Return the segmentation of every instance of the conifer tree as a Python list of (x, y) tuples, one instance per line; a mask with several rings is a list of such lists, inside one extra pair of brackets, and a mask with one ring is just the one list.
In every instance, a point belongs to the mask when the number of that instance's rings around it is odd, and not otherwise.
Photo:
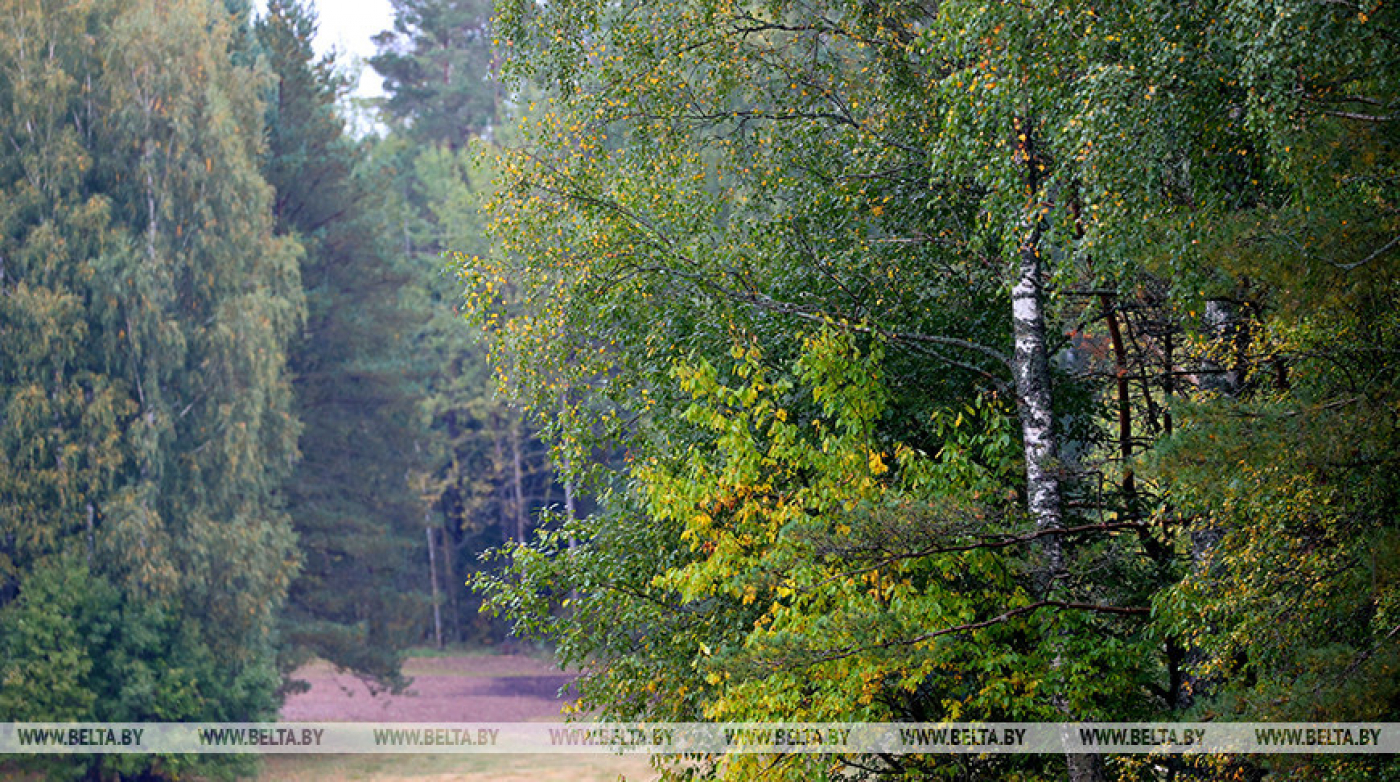
[(498, 114), (499, 95), (494, 72), (490, 31), (491, 3), (484, 0), (393, 0), (395, 19), (393, 29), (375, 36), (379, 53), (369, 62), (384, 79), (388, 96), (382, 108), (398, 123), (398, 130), (419, 143), (444, 144), (454, 149), (464, 149), (470, 141), (491, 129)]
[(305, 248), (301, 269), (307, 296), (307, 323), (290, 353), (298, 418), (302, 421), (301, 458), (287, 485), (287, 506), (298, 535), (302, 568), (291, 589), (284, 625), (289, 667), (310, 653), (389, 683), (397, 682), (398, 651), (415, 638), (426, 616), (422, 600), (421, 505), (410, 489), (407, 476), (416, 469), (420, 433), (409, 339), (418, 325), (403, 303), (404, 262), (394, 258), (385, 202), (361, 144), (348, 136), (335, 104), (344, 86), (329, 59), (317, 60), (313, 51), (314, 11), (297, 0), (273, 0), (255, 28), (277, 82), (269, 110), (269, 144), (263, 169), (276, 192), (274, 209), (278, 232), (296, 237)]

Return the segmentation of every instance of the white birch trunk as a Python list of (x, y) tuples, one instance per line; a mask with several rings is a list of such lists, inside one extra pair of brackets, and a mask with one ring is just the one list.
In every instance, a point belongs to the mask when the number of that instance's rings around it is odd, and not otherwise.
[[(1026, 462), (1028, 511), (1038, 531), (1064, 529), (1059, 444), (1054, 426), (1053, 395), (1046, 337), (1046, 321), (1040, 247), (1041, 228), (1034, 224), (1025, 227), (1025, 238), (1018, 249), (1017, 277), (1012, 290), (1013, 331), (1014, 349), (1012, 363)], [(1043, 559), (1037, 585), (1041, 598), (1050, 598), (1063, 586), (1066, 574), (1063, 539), (1053, 534), (1040, 537), (1040, 554)], [(1068, 779), (1072, 782), (1100, 782), (1105, 778), (1099, 755), (1067, 753)], [(1031, 123), (1018, 122), (1018, 156), (1026, 168), (1028, 191), (1033, 194), (1039, 191), (1036, 162), (1029, 138)], [(1057, 697), (1054, 705), (1072, 721), (1075, 717), (1063, 697)], [(1063, 666), (1061, 643), (1055, 642), (1054, 668)]]
[[(1026, 464), (1028, 501), (1028, 511), (1038, 531), (1063, 528), (1058, 442), (1054, 428), (1053, 397), (1047, 351), (1043, 304), (1042, 267), (1039, 256), (1038, 231), (1034, 231), (1019, 250), (1017, 281), (1012, 291), (1014, 351), (1012, 366), (1016, 388)], [(1045, 559), (1041, 588), (1043, 595), (1054, 590), (1055, 582), (1063, 578), (1064, 566), (1062, 542), (1058, 535), (1041, 537), (1041, 552)]]
[(434, 620), (434, 636), (436, 648), (442, 649), (443, 645), (441, 611), (435, 550), (436, 544), (433, 527), (429, 524), (425, 529), (427, 539), (430, 571), (431, 594)]

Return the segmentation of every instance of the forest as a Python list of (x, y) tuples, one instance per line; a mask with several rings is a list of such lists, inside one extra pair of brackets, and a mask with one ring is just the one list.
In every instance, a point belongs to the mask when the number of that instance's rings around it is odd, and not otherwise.
[[(1022, 0), (393, 0), (395, 24), (375, 38), (383, 99), (352, 99), (346, 63), (314, 54), (315, 8), (302, 0), (0, 0), (0, 720), (18, 722), (271, 722), (305, 661), (320, 658), (393, 690), (408, 646), (532, 644), (579, 671), (580, 710), (604, 719), (661, 722), (1400, 722), (1400, 9), (1371, 0)], [(1387, 755), (789, 755), (658, 760), (671, 779), (1400, 780), (1400, 765)], [(44, 756), (23, 761), (55, 778), (183, 779), (249, 774), (246, 756)]]

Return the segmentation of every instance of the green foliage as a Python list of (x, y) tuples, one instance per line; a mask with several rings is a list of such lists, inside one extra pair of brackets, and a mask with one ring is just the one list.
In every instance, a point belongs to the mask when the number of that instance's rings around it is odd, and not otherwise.
[(385, 89), (389, 94), (382, 107), (390, 117), (401, 123), (400, 132), (419, 143), (444, 143), (452, 149), (464, 149), (471, 139), (487, 131), (496, 122), (498, 97), (492, 66), (490, 19), (492, 5), (484, 0), (393, 0), (395, 19), (393, 29), (374, 37), (379, 53), (369, 62), (385, 80)]
[[(490, 609), (585, 669), (583, 706), (616, 718), (731, 720), (1172, 719), (1395, 720), (1400, 645), (1397, 321), (1400, 154), (1394, 8), (1246, 0), (1141, 4), (690, 0), (501, 2), (490, 25), (482, 2), (403, 0), (372, 64), (388, 81), (387, 138), (362, 144), (346, 136), (332, 63), (313, 59), (308, 5), (276, 0), (255, 26), (247, 2), (95, 0), (53, 5), (0, 0), (0, 126), (9, 142), (0, 174), (0, 712), (18, 719), (260, 719), (275, 709), (279, 671), (314, 653), (392, 683), (398, 646), (424, 629), (423, 592), (445, 587), (449, 635), (499, 636), (456, 587), (469, 572)], [(704, 768), (731, 778), (833, 778), (864, 765), (871, 776), (1052, 778), (1059, 759), (789, 759), (768, 770), (743, 757)], [(1299, 758), (1170, 762), (1167, 774), (1355, 779), (1394, 776), (1394, 762)], [(113, 758), (47, 764), (46, 773), (173, 774), (221, 770), (213, 760)], [(421, 525), (442, 555), (436, 584), (423, 583)], [(451, 248), (469, 287), (465, 302), (439, 254)], [(1120, 758), (1108, 770), (1126, 780), (1158, 773)], [(1027, 367), (1048, 357), (1053, 379), (1030, 383)]]
[(0, 681), (0, 709), (14, 721), (82, 721), (93, 714), (98, 694), (103, 688), (99, 671), (94, 672), (94, 655), (107, 647), (118, 598), (113, 587), (95, 578), (73, 557), (47, 560), (33, 570), (22, 596), (0, 611), (0, 638), (4, 639), (4, 666)]
[(255, 28), (277, 83), (269, 111), (269, 143), (262, 170), (276, 192), (277, 232), (296, 237), (305, 248), (300, 274), (307, 294), (307, 323), (288, 356), (295, 379), (296, 415), (302, 423), (301, 458), (288, 482), (287, 509), (298, 536), (302, 567), (291, 587), (284, 622), (284, 669), (290, 670), (312, 654), (390, 685), (399, 685), (398, 655), (405, 646), (416, 641), (426, 615), (420, 569), (422, 509), (405, 476), (419, 467), (415, 444), (425, 433), (418, 427), (413, 364), (404, 353), (417, 321), (399, 295), (409, 280), (393, 254), (383, 184), (363, 147), (347, 136), (335, 102), (343, 86), (328, 60), (316, 60), (311, 46), (314, 13), (301, 3), (274, 0)]
[[(585, 702), (622, 717), (862, 718), (1227, 716), (1237, 719), (1386, 719), (1393, 712), (1395, 492), (1395, 320), (1397, 212), (1394, 9), (1225, 0), (1198, 4), (739, 2), (679, 0), (630, 6), (567, 0), (502, 3), (497, 24), (509, 75), (543, 92), (520, 109), (522, 142), (499, 153), (491, 252), (462, 253), (471, 314), (489, 335), (502, 380), (548, 423), (561, 462), (601, 496), (598, 513), (509, 553), (511, 574), (477, 580), (518, 629), (558, 638), (565, 656), (591, 664)], [(1064, 535), (1019, 510), (1032, 487), (1010, 412), (1035, 406), (1006, 372), (1025, 363), (1019, 334), (1012, 354), (1009, 291), (1030, 258), (1045, 270), (1042, 319), (1059, 369), (1049, 390), (1062, 447), (1048, 470), (1063, 488)], [(1322, 759), (1275, 765), (1297, 775), (1364, 774)], [(594, 457), (623, 451), (625, 465)]]
[[(284, 346), (303, 318), (297, 242), (273, 235), (272, 192), (259, 173), (265, 76), (245, 58), (236, 18), (206, 2), (151, 3), (110, 1), (68, 4), (6, 3), (0, 71), (0, 125), (12, 143), (0, 169), (0, 432), (0, 643), (6, 650), (5, 712), (31, 718), (113, 720), (257, 720), (275, 711), (274, 619), (296, 566), (293, 534), (277, 497), (297, 453)], [(134, 757), (55, 761), (76, 773), (85, 765), (130, 775), (228, 768), (226, 760)]]

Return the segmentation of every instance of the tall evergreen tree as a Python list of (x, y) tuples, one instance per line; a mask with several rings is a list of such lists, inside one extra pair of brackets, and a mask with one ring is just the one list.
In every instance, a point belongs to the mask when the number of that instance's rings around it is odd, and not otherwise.
[(494, 126), (498, 112), (499, 92), (494, 72), (490, 29), (491, 3), (487, 0), (393, 0), (395, 13), (394, 28), (375, 37), (379, 52), (369, 62), (384, 79), (388, 96), (383, 107), (409, 137), (421, 143), (443, 143), (458, 150)]
[(276, 191), (274, 210), (278, 232), (297, 237), (305, 248), (301, 272), (307, 295), (307, 325), (291, 352), (297, 413), (303, 425), (300, 461), (289, 482), (286, 502), (299, 538), (302, 568), (291, 588), (284, 625), (292, 666), (308, 652), (389, 683), (397, 680), (398, 655), (427, 617), (418, 596), (424, 591), (420, 500), (410, 492), (408, 477), (416, 468), (421, 439), (408, 342), (418, 325), (405, 308), (400, 289), (406, 284), (403, 262), (394, 260), (382, 186), (366, 170), (362, 146), (347, 136), (335, 104), (344, 87), (329, 59), (316, 60), (311, 42), (315, 29), (314, 10), (299, 0), (272, 0), (255, 28), (278, 83), (269, 113), (269, 144), (263, 170)]

